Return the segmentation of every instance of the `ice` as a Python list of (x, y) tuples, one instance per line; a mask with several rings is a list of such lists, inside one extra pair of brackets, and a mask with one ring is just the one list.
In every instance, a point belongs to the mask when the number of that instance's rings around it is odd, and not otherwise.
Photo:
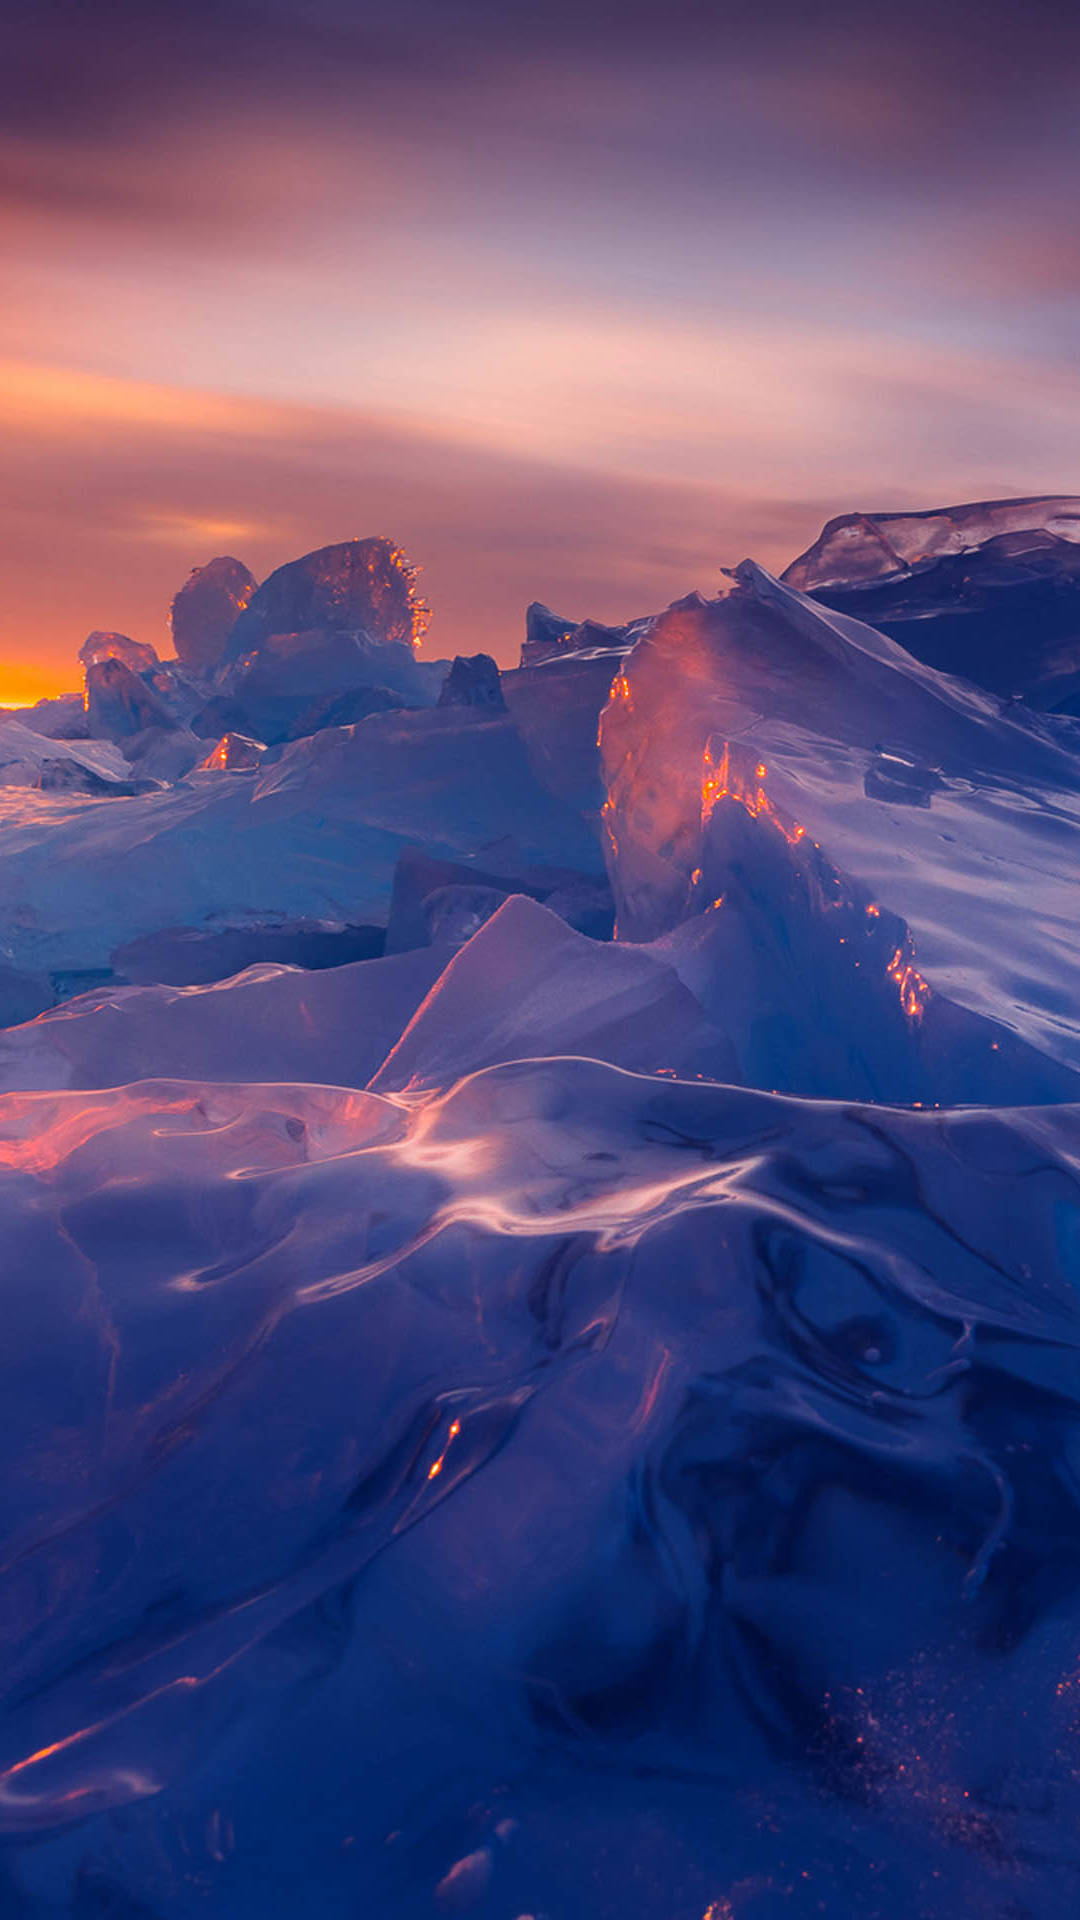
[(481, 653), (470, 657), (456, 656), (440, 692), (438, 704), (442, 706), (472, 706), (505, 712), (505, 700), (502, 692), (498, 667), (491, 656)]
[(144, 678), (117, 656), (110, 655), (89, 665), (86, 674), (86, 707), (92, 737), (118, 742), (149, 729), (170, 730), (175, 724), (172, 714)]
[(423, 903), (423, 931), (425, 943), (456, 948), (466, 943), (498, 910), (512, 896), (504, 889), (471, 882), (445, 885), (432, 891)]
[(399, 642), (375, 643), (365, 636), (319, 630), (273, 636), (219, 677), (221, 689), (195, 714), (192, 724), (196, 732), (208, 738), (220, 730), (246, 730), (270, 744), (300, 738), (331, 725), (350, 724), (375, 712), (432, 705), (436, 692), (410, 649)]
[(266, 752), (265, 743), (242, 734), (230, 732), (223, 735), (212, 750), (199, 764), (202, 771), (249, 772), (260, 767)]
[[(631, 939), (655, 939), (685, 918), (711, 803), (727, 793), (783, 834), (796, 834), (906, 925), (913, 944), (913, 962), (934, 991), (993, 1021), (1072, 1070), (1080, 1066), (1080, 1019), (1075, 941), (1080, 847), (1080, 759), (1068, 739), (1025, 711), (923, 666), (889, 639), (846, 616), (830, 612), (748, 563), (725, 598), (676, 604), (628, 657), (603, 720), (603, 753), (609, 780), (609, 851), (621, 934)], [(932, 770), (941, 783), (926, 806), (912, 805), (910, 792), (883, 799), (874, 779), (884, 749), (896, 764)]]
[[(291, 1081), (362, 1086), (375, 1074), (445, 965), (446, 952), (427, 948), (388, 960), (358, 960), (313, 971), (301, 964), (261, 963), (222, 983), (109, 987), (84, 995), (42, 1018), (0, 1034), (0, 1090), (90, 1088), (154, 1078), (192, 1077), (203, 1081)], [(157, 955), (148, 977), (157, 979), (168, 962)], [(19, 1016), (25, 1020), (41, 1012), (42, 1000)], [(130, 973), (138, 975), (138, 956), (126, 956)], [(191, 958), (183, 971), (190, 977), (194, 969)]]
[(147, 784), (174, 785), (195, 768), (202, 758), (202, 744), (186, 727), (154, 725), (122, 739), (121, 749), (133, 773)]
[(209, 675), (222, 662), (230, 633), (239, 615), (248, 604), (257, 585), (254, 577), (243, 563), (229, 556), (221, 556), (195, 569), (173, 600), (170, 612), (172, 638), (178, 657), (185, 666), (200, 675)]
[[(1065, 1920), (1074, 1908), (1075, 1481), (1080, 1323), (1063, 1201), (1075, 1188), (1075, 1111), (950, 1115), (817, 1105), (565, 1060), (499, 1065), (431, 1098), (390, 1099), (329, 1086), (152, 1081), (102, 1092), (8, 1095), (0, 1110), (8, 1175), (0, 1190), (8, 1280), (3, 1368), (6, 1673), (2, 1792), (10, 1909), (290, 1920), (308, 1911), (412, 1920), (480, 1853), (493, 1913), (667, 1920), (783, 1878), (785, 1914), (1022, 1911)], [(33, 1289), (11, 1284), (20, 1263), (33, 1264)]]
[(416, 589), (416, 573), (399, 548), (384, 538), (353, 539), (319, 549), (277, 569), (253, 594), (230, 631), (225, 656), (233, 660), (262, 647), (274, 637), (318, 632), (326, 634), (364, 634), (373, 641), (417, 648), (426, 626), (427, 610)]
[(147, 793), (102, 810), (39, 810), (0, 832), (0, 895), (11, 904), (10, 963), (35, 972), (112, 968), (117, 950), (138, 938), (181, 926), (204, 931), (271, 929), (298, 922), (386, 926), (396, 860), (406, 844), (454, 862), (496, 849), (500, 870), (511, 875), (522, 866), (548, 866), (600, 878), (604, 864), (595, 830), (536, 780), (511, 719), (467, 708), (382, 713), (352, 728), (325, 730), (286, 747), (275, 762), (253, 776), (224, 780), (216, 770), (195, 772), (169, 791)]
[(0, 714), (0, 785), (36, 787), (88, 792), (122, 792), (130, 774), (128, 765), (116, 747), (104, 741), (63, 740), (63, 745), (55, 738), (35, 732), (19, 717)]
[(386, 939), (386, 952), (404, 951), (429, 942), (440, 907), (453, 895), (483, 897), (491, 913), (505, 899), (520, 893), (545, 904), (569, 924), (595, 938), (606, 940), (612, 936), (614, 913), (610, 891), (604, 879), (553, 867), (533, 867), (517, 858), (514, 846), (493, 844), (483, 861), (458, 862), (436, 859), (414, 847), (405, 847), (399, 857), (394, 876)]
[(521, 665), (537, 664), (560, 650), (579, 622), (561, 617), (541, 602), (532, 602), (526, 610), (526, 636), (522, 648)]
[(119, 660), (134, 673), (140, 674), (158, 669), (161, 664), (155, 648), (115, 632), (94, 630), (79, 649), (78, 657), (85, 669), (108, 660)]
[(865, 584), (929, 570), (940, 558), (965, 556), (995, 540), (1018, 534), (1039, 534), (1070, 544), (1080, 544), (1080, 496), (1042, 496), (892, 514), (847, 514), (828, 522), (817, 542), (784, 571), (784, 582), (799, 591), (815, 592), (823, 588)]
[(377, 688), (399, 695), (397, 705), (425, 704), (421, 697), (422, 682), (410, 650), (398, 643), (374, 643), (362, 636), (317, 630), (270, 636), (229, 679), (229, 689), (236, 698), (254, 702), (275, 697), (302, 697), (310, 703), (315, 696), (334, 695), (357, 688)]
[(784, 582), (887, 632), (923, 661), (943, 671), (959, 673), (1000, 693), (1020, 693), (1040, 706), (1076, 712), (1080, 695), (1080, 497), (1002, 501), (899, 515), (848, 515), (829, 522), (818, 541), (784, 572)]
[(620, 626), (612, 626), (590, 619), (577, 623), (564, 620), (541, 603), (533, 602), (526, 611), (526, 637), (522, 647), (520, 663), (522, 668), (536, 667), (569, 654), (601, 650), (625, 650), (647, 624), (647, 620), (640, 620)]
[(482, 1067), (541, 1054), (580, 1054), (635, 1071), (710, 1071), (716, 1077), (729, 1077), (735, 1061), (725, 1036), (711, 1029), (698, 1004), (668, 963), (631, 948), (598, 944), (568, 927), (552, 911), (520, 895), (508, 899), (449, 963), (372, 1084), (377, 1090), (444, 1086)]
[[(285, 568), (252, 597), (246, 649), (218, 666), (90, 664), (171, 717), (110, 742), (49, 739), (20, 716), (1, 720), (0, 877), (0, 1281), (0, 1610), (5, 1654), (0, 1739), (0, 1916), (33, 1920), (423, 1920), (457, 1912), (489, 1920), (944, 1920), (951, 1914), (1074, 1920), (1077, 1880), (1080, 1593), (1080, 996), (1076, 957), (1080, 723), (941, 671), (888, 635), (744, 562), (722, 592), (613, 631), (529, 610), (547, 657), (501, 676), (487, 658), (423, 663), (393, 625), (413, 587), (380, 543), (348, 543)], [(967, 566), (1015, 659), (1028, 643), (1006, 572), (1042, 553), (1064, 604), (1070, 502), (1000, 504), (856, 528), (850, 540), (914, 629), (940, 622), (941, 567)], [(204, 727), (242, 697), (275, 724), (245, 741)]]
[(712, 1024), (729, 1037), (733, 1062), (726, 1077), (741, 1083), (821, 1098), (855, 1098), (932, 1106), (999, 1101), (1038, 1102), (1080, 1100), (1080, 1074), (1019, 1038), (1008, 1023), (972, 1013), (927, 980), (908, 926), (807, 838), (790, 835), (756, 797), (764, 786), (751, 780), (741, 798), (732, 791), (713, 800), (702, 836), (698, 868), (688, 891), (687, 918), (646, 950), (674, 966)]
[[(30, 1021), (53, 1004), (55, 996), (51, 983), (42, 976), (35, 976), (10, 966), (0, 959), (0, 1028), (16, 1028), (22, 1023)], [(16, 1085), (28, 1084), (17, 1073)], [(0, 1047), (4, 1042), (4, 1035), (0, 1032)]]
[(276, 923), (200, 928), (180, 926), (167, 927), (118, 946), (112, 957), (116, 984), (166, 984), (183, 987), (225, 982), (255, 966), (267, 965), (319, 970), (375, 957), (384, 951), (385, 935), (382, 927), (300, 919), (282, 920)]
[(36, 734), (53, 739), (70, 739), (87, 740), (90, 736), (82, 693), (75, 692), (41, 700), (28, 708), (7, 710), (10, 717), (18, 720)]
[(613, 678), (619, 669), (624, 649), (616, 648), (553, 656), (541, 665), (506, 672), (501, 676), (502, 692), (538, 778), (578, 811), (597, 817), (605, 799), (597, 748), (598, 718), (607, 701)]

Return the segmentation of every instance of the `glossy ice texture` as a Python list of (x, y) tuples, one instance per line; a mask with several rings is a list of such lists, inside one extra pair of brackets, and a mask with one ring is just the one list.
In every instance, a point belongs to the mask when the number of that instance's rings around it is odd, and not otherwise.
[[(5, 1338), (0, 1349), (0, 1915), (9, 1920), (582, 1920), (1073, 1920), (1080, 1882), (1080, 996), (1077, 974), (1080, 722), (949, 675), (816, 594), (745, 563), (723, 587), (618, 633), (532, 609), (526, 665), (502, 677), (480, 656), (408, 702), (283, 743), (220, 732), (185, 772), (145, 777), (117, 743), (35, 734), (29, 715), (0, 724), (12, 782), (0, 796), (0, 1235)], [(138, 746), (144, 762), (188, 741), (193, 681), (110, 653), (177, 721)], [(1031, 502), (934, 515), (936, 552), (983, 551)], [(43, 771), (62, 754), (106, 789), (55, 791)], [(292, 674), (320, 651), (281, 649)]]

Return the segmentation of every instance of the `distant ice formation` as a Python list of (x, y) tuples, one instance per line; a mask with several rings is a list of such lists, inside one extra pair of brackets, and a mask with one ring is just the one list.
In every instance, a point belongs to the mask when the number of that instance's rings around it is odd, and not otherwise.
[(374, 642), (418, 647), (427, 623), (428, 611), (417, 590), (416, 573), (400, 549), (382, 537), (347, 541), (325, 547), (279, 568), (251, 593), (231, 628), (225, 646), (225, 657), (235, 659), (266, 644), (272, 636), (312, 632), (364, 634)]
[(197, 567), (175, 596), (170, 609), (170, 626), (177, 657), (184, 666), (199, 674), (212, 673), (223, 661), (231, 631), (256, 590), (257, 582), (246, 566), (230, 556), (219, 556), (202, 567)]
[(232, 559), (196, 571), (173, 605), (174, 661), (113, 633), (86, 642), (87, 696), (0, 718), (0, 1241), (3, 1246), (0, 1809), (1, 1920), (911, 1920), (1074, 1920), (1080, 1879), (1080, 976), (1080, 729), (1068, 691), (1080, 502), (1052, 499), (836, 521), (780, 581), (749, 561), (658, 615), (615, 629), (530, 608), (522, 666), (422, 660), (413, 577), (388, 541), (326, 548), (256, 584)]
[(118, 660), (133, 672), (139, 674), (160, 670), (161, 662), (154, 647), (115, 632), (93, 631), (79, 650), (78, 658), (86, 669), (109, 660)]
[(1047, 497), (901, 514), (848, 515), (829, 522), (818, 541), (784, 572), (785, 583), (866, 621), (895, 638), (920, 659), (942, 671), (959, 674), (1002, 694), (1020, 694), (1040, 707), (1080, 713), (1080, 498)]

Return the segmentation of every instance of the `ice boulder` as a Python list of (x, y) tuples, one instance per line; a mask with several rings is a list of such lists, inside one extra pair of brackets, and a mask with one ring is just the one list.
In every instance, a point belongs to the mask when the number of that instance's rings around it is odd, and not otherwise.
[(890, 635), (919, 659), (940, 670), (960, 675), (1002, 694), (1020, 693), (1040, 705), (1080, 712), (1080, 496), (1007, 500), (901, 514), (847, 514), (829, 522), (816, 542), (784, 571), (783, 582)]
[(149, 729), (170, 729), (177, 723), (165, 701), (157, 694), (143, 677), (117, 656), (109, 656), (88, 666), (86, 674), (86, 708), (92, 737), (116, 742)]
[(170, 617), (173, 641), (178, 657), (185, 666), (201, 675), (209, 674), (218, 666), (224, 655), (229, 635), (239, 615), (249, 603), (258, 583), (244, 563), (229, 556), (219, 556), (202, 567), (195, 568), (172, 602)]
[[(42, 792), (63, 793), (79, 793), (101, 797), (114, 796), (133, 790), (124, 783), (116, 781), (69, 755), (57, 755), (43, 758), (36, 764), (36, 775), (27, 782)], [(21, 784), (19, 780), (11, 779), (9, 784)]]
[(1016, 1035), (1003, 997), (996, 1020), (974, 1013), (932, 986), (922, 970), (910, 927), (774, 808), (751, 766), (740, 775), (731, 749), (706, 800), (698, 866), (691, 875), (684, 920), (646, 950), (673, 966), (712, 1024), (730, 1038), (733, 1060), (731, 1078), (743, 1084), (820, 1099), (858, 1099), (925, 1106), (1068, 1102), (1080, 1100), (1080, 1074)]
[(311, 629), (300, 632), (278, 632), (268, 636), (230, 676), (229, 687), (235, 697), (253, 702), (262, 699), (289, 697), (311, 699), (317, 695), (332, 695), (348, 689), (398, 681), (397, 691), (412, 692), (415, 687), (418, 703), (420, 683), (411, 650), (398, 643), (377, 643), (365, 635), (325, 629)]
[(229, 732), (224, 734), (211, 751), (199, 764), (201, 771), (248, 772), (260, 767), (266, 749), (265, 743), (239, 733)]
[(499, 670), (493, 657), (480, 653), (471, 657), (455, 656), (439, 695), (438, 706), (470, 706), (505, 712), (506, 706), (501, 687)]
[(285, 730), (283, 738), (288, 741), (298, 740), (327, 728), (350, 726), (375, 714), (430, 703), (428, 699), (407, 697), (399, 690), (379, 684), (363, 684), (320, 693), (314, 700), (297, 701), (294, 713), (286, 718)]
[(455, 949), (465, 944), (498, 910), (510, 896), (506, 889), (472, 883), (452, 883), (433, 890), (425, 900), (423, 909), (425, 939), (431, 945), (445, 945)]
[(85, 669), (108, 660), (118, 660), (138, 675), (159, 668), (161, 664), (156, 650), (151, 646), (115, 632), (96, 630), (90, 634), (80, 649), (78, 657)]
[(399, 643), (416, 650), (426, 625), (428, 611), (417, 592), (415, 571), (399, 548), (385, 538), (350, 539), (312, 552), (275, 570), (255, 592), (231, 629), (225, 655), (232, 661), (264, 646), (272, 637), (312, 633), (366, 635), (373, 641)]

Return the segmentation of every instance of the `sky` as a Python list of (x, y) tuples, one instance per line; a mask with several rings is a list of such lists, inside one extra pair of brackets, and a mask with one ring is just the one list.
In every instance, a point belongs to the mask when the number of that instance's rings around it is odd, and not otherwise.
[(433, 655), (486, 650), (512, 664), (533, 597), (569, 616), (624, 620), (700, 588), (748, 554), (782, 568), (833, 514), (1080, 489), (1080, 9), (1048, 0), (817, 5), (811, 0), (545, 0), (0, 0), (0, 701), (28, 700), (79, 683), (75, 652), (91, 628), (119, 629), (168, 651), (167, 604), (192, 567), (233, 552), (259, 575), (311, 548), (354, 535), (389, 534), (422, 567)]

